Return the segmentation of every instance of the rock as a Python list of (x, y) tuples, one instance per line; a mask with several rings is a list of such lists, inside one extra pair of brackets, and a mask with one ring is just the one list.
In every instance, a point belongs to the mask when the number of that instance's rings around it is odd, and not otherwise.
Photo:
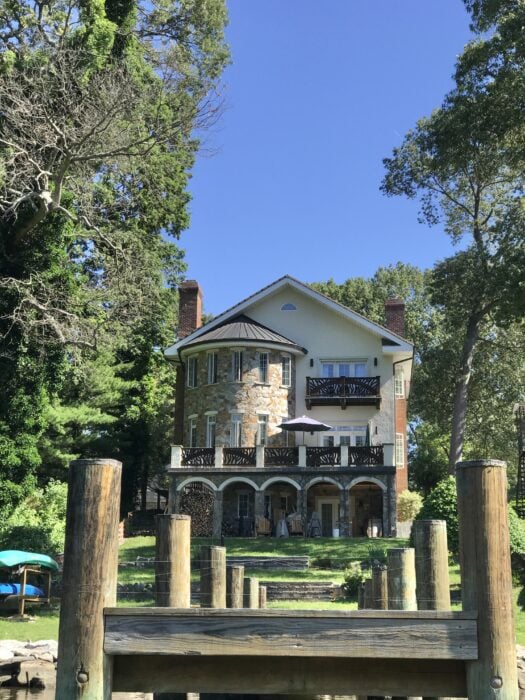
[(22, 685), (34, 688), (44, 688), (54, 686), (56, 677), (54, 664), (48, 662), (36, 660), (21, 661), (18, 676), (18, 682)]

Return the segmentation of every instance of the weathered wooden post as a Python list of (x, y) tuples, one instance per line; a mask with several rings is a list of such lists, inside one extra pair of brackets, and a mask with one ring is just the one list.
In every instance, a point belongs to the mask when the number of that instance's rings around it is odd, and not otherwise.
[(477, 700), (519, 700), (514, 627), (508, 519), (506, 463), (498, 460), (481, 460), (456, 463), (458, 502), (461, 581), (463, 611), (478, 610), (478, 660), (467, 662), (467, 681), (468, 697)]
[[(191, 604), (191, 516), (178, 514), (157, 515), (156, 522), (155, 592), (156, 606), (163, 607), (189, 608)], [(156, 693), (153, 694), (154, 700), (188, 700), (188, 693)]]
[(227, 566), (227, 571), (226, 575), (227, 579), (227, 586), (226, 603), (228, 608), (243, 608), (243, 590), (244, 570), (244, 566), (241, 565)]
[(226, 608), (226, 548), (217, 546), (206, 546), (201, 547), (200, 570), (200, 603), (201, 607), (210, 608)]
[(372, 567), (372, 605), (374, 609), (384, 610), (388, 610), (388, 584), (387, 569), (385, 565), (377, 565)]
[[(416, 596), (419, 610), (450, 610), (450, 590), (448, 560), (448, 551), (446, 521), (438, 520), (416, 520), (413, 525), (413, 533), (415, 553), (416, 579)], [(424, 700), (447, 700), (447, 698), (425, 697)]]
[(263, 585), (259, 585), (259, 603), (258, 608), (263, 609), (267, 608), (267, 587)]
[(364, 582), (358, 585), (358, 595), (357, 606), (359, 610), (364, 609), (365, 605), (365, 587)]
[(387, 550), (388, 603), (388, 608), (392, 610), (417, 610), (416, 593), (415, 566), (415, 557), (413, 548), (392, 548)]
[(116, 592), (118, 561), (118, 535), (122, 463), (111, 459), (84, 459), (71, 462), (69, 470), (64, 563), (62, 582), (62, 604), (60, 614), (56, 700), (111, 700), (111, 662), (103, 653), (104, 618), (102, 609), (116, 605)]
[[(395, 610), (417, 610), (416, 593), (415, 553), (413, 548), (392, 548), (387, 550), (387, 569), (388, 591), (388, 609)], [(393, 696), (393, 700), (419, 700), (418, 698), (405, 696)]]
[(244, 603), (243, 607), (248, 608), (257, 609), (259, 606), (259, 582), (257, 578), (251, 577), (244, 577)]
[(162, 607), (189, 608), (191, 603), (191, 556), (190, 552), (191, 544), (191, 519), (189, 515), (173, 514), (158, 515), (156, 519), (157, 530), (156, 545), (155, 578), (155, 597), (157, 606)]
[(363, 606), (364, 609), (372, 609), (373, 607), (372, 579), (366, 579), (364, 583), (364, 587)]

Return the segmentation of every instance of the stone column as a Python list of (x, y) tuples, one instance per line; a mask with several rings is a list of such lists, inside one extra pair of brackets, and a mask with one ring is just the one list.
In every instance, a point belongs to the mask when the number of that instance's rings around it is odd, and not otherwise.
[(349, 533), (349, 524), (348, 515), (349, 511), (348, 506), (348, 491), (343, 488), (340, 492), (339, 517), (339, 524), (340, 536), (346, 537)]
[(223, 491), (218, 491), (214, 491), (213, 518), (212, 534), (213, 538), (219, 539), (222, 534), (223, 506)]
[(303, 523), (304, 533), (306, 536), (307, 520), (307, 491), (304, 489), (297, 489), (297, 509), (300, 514), (302, 518)]
[(395, 476), (391, 475), (386, 477), (386, 483), (387, 489), (383, 493), (383, 536), (395, 536), (396, 532), (396, 516), (397, 512), (396, 491), (396, 487)]
[(254, 509), (255, 529), (255, 533), (257, 536), (257, 526), (258, 518), (264, 517), (264, 510), (265, 492), (260, 490), (254, 491)]

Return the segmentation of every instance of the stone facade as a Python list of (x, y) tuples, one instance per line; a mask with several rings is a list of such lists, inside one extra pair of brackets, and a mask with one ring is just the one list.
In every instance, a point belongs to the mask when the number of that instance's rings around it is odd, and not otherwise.
[[(216, 414), (216, 446), (230, 446), (231, 413), (242, 414), (241, 446), (254, 447), (257, 441), (258, 415), (268, 415), (268, 435), (267, 444), (273, 446), (284, 446), (289, 439), (289, 444), (293, 445), (293, 435), (288, 435), (276, 427), (283, 421), (295, 415), (295, 360), (294, 356), (275, 349), (246, 347), (242, 349), (243, 355), (242, 381), (233, 381), (233, 351), (241, 348), (227, 347), (213, 350), (217, 355), (217, 382), (208, 384), (208, 356), (211, 352), (203, 350), (192, 354), (187, 357), (197, 359), (197, 378), (196, 387), (185, 386), (184, 399), (184, 413), (186, 417), (184, 429), (184, 445), (190, 445), (190, 416), (196, 420), (197, 436), (196, 446), (206, 446), (206, 418), (211, 412)], [(259, 352), (268, 352), (268, 382), (263, 384), (259, 380)], [(284, 354), (291, 359), (291, 381), (288, 387), (282, 386), (282, 372), (281, 361)]]

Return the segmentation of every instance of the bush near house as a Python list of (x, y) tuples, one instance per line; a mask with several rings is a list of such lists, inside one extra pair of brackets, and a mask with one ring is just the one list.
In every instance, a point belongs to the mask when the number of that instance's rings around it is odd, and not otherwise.
[(404, 490), (397, 495), (397, 517), (400, 522), (414, 520), (422, 508), (423, 502), (423, 498), (419, 493), (407, 490)]

